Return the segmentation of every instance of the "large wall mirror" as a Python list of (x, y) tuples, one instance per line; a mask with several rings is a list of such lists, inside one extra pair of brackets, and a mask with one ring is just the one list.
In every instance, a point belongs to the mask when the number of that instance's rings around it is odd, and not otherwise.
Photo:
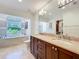
[[(44, 6), (43, 7), (39, 12), (39, 21), (42, 22), (42, 21), (48, 23), (47, 26), (46, 25), (42, 27), (42, 29), (43, 27), (45, 31), (43, 32), (47, 32), (57, 34), (62, 33), (60, 34), (71, 36), (79, 37), (79, 19), (78, 21), (79, 17), (79, 1), (78, 0), (74, 1), (76, 2), (75, 5), (73, 1), (72, 4), (67, 5), (61, 8), (58, 8), (58, 0), (52, 0), (49, 2)], [(61, 20), (63, 21), (58, 21)], [(49, 28), (48, 26), (49, 23)], [(46, 26), (47, 28), (44, 27)], [(53, 25), (50, 25), (51, 24)], [(61, 29), (58, 29), (59, 28)]]
[[(57, 0), (52, 0), (45, 5), (45, 6), (39, 11), (39, 32), (53, 33), (53, 34), (59, 34), (59, 33), (63, 33), (63, 30), (62, 30), (63, 29), (63, 25), (62, 22), (63, 22), (63, 17), (62, 17), (62, 10), (57, 7), (57, 3), (59, 2)], [(60, 21), (58, 25), (58, 28), (56, 27), (57, 26), (57, 21)], [(61, 27), (61, 30), (60, 29), (58, 29), (59, 28)], [(57, 31), (57, 29), (59, 30)], [(62, 20), (62, 21), (61, 20)], [(62, 26), (61, 25), (62, 25)]]

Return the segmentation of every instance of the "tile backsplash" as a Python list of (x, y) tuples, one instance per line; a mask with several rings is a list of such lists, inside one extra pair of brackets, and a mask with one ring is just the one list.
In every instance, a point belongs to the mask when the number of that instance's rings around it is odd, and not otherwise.
[(63, 26), (63, 34), (66, 35), (70, 36), (79, 37), (79, 25), (72, 25), (70, 26)]

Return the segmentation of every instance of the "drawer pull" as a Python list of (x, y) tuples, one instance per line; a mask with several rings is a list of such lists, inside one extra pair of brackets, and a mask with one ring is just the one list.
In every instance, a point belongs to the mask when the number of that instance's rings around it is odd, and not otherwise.
[(59, 49), (55, 48), (55, 52), (56, 51)]
[(53, 49), (55, 49), (54, 45), (52, 48)]

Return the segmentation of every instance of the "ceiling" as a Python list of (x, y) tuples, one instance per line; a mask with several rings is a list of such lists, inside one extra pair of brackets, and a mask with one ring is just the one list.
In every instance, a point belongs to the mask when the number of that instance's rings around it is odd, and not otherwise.
[[(59, 16), (62, 12), (62, 10), (58, 8), (58, 1), (56, 0), (54, 0), (52, 1), (46, 5), (43, 9), (46, 11), (47, 11), (47, 13), (43, 15), (40, 15), (40, 18), (41, 22), (43, 18), (44, 21), (48, 21), (46, 22), (50, 21), (50, 20), (55, 18), (56, 17), (61, 17)], [(41, 18), (42, 18), (42, 19), (41, 20)]]
[[(28, 12), (26, 11), (35, 12), (44, 8), (47, 12), (46, 17), (52, 16), (55, 17), (54, 14), (56, 14), (56, 15), (61, 13), (62, 10), (58, 8), (57, 3), (58, 5), (58, 0), (24, 0), (21, 2), (20, 2), (17, 0), (0, 0), (0, 9), (3, 8), (6, 10), (6, 8), (19, 11)], [(67, 9), (67, 8), (66, 7), (66, 9)], [(69, 10), (69, 9), (68, 8), (68, 10)]]
[(43, 15), (40, 15), (40, 20), (43, 21), (44, 20), (45, 21), (49, 21), (53, 19), (62, 19), (63, 15), (63, 13), (70, 11), (68, 10), (73, 10), (73, 7), (75, 9), (79, 8), (79, 1), (77, 0), (77, 3), (75, 4), (68, 5), (64, 8), (66, 9), (58, 8), (58, 1), (57, 0), (53, 0), (53, 1), (46, 5), (45, 8), (43, 8), (46, 12), (47, 10), (47, 13)]
[[(27, 11), (30, 10), (28, 11), (34, 12), (38, 10), (44, 6), (49, 0), (23, 0), (22, 2), (18, 2), (18, 0), (0, 0), (0, 6), (3, 6), (11, 9), (23, 11)], [(4, 8), (2, 7), (0, 7), (0, 8)]]

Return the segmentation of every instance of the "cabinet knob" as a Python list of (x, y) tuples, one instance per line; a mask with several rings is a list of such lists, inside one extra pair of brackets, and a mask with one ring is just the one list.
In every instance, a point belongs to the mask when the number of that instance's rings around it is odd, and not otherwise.
[(56, 51), (59, 49), (55, 48), (55, 52)]
[(40, 44), (42, 42), (39, 41), (38, 43)]
[(53, 49), (55, 49), (54, 45), (52, 48)]

